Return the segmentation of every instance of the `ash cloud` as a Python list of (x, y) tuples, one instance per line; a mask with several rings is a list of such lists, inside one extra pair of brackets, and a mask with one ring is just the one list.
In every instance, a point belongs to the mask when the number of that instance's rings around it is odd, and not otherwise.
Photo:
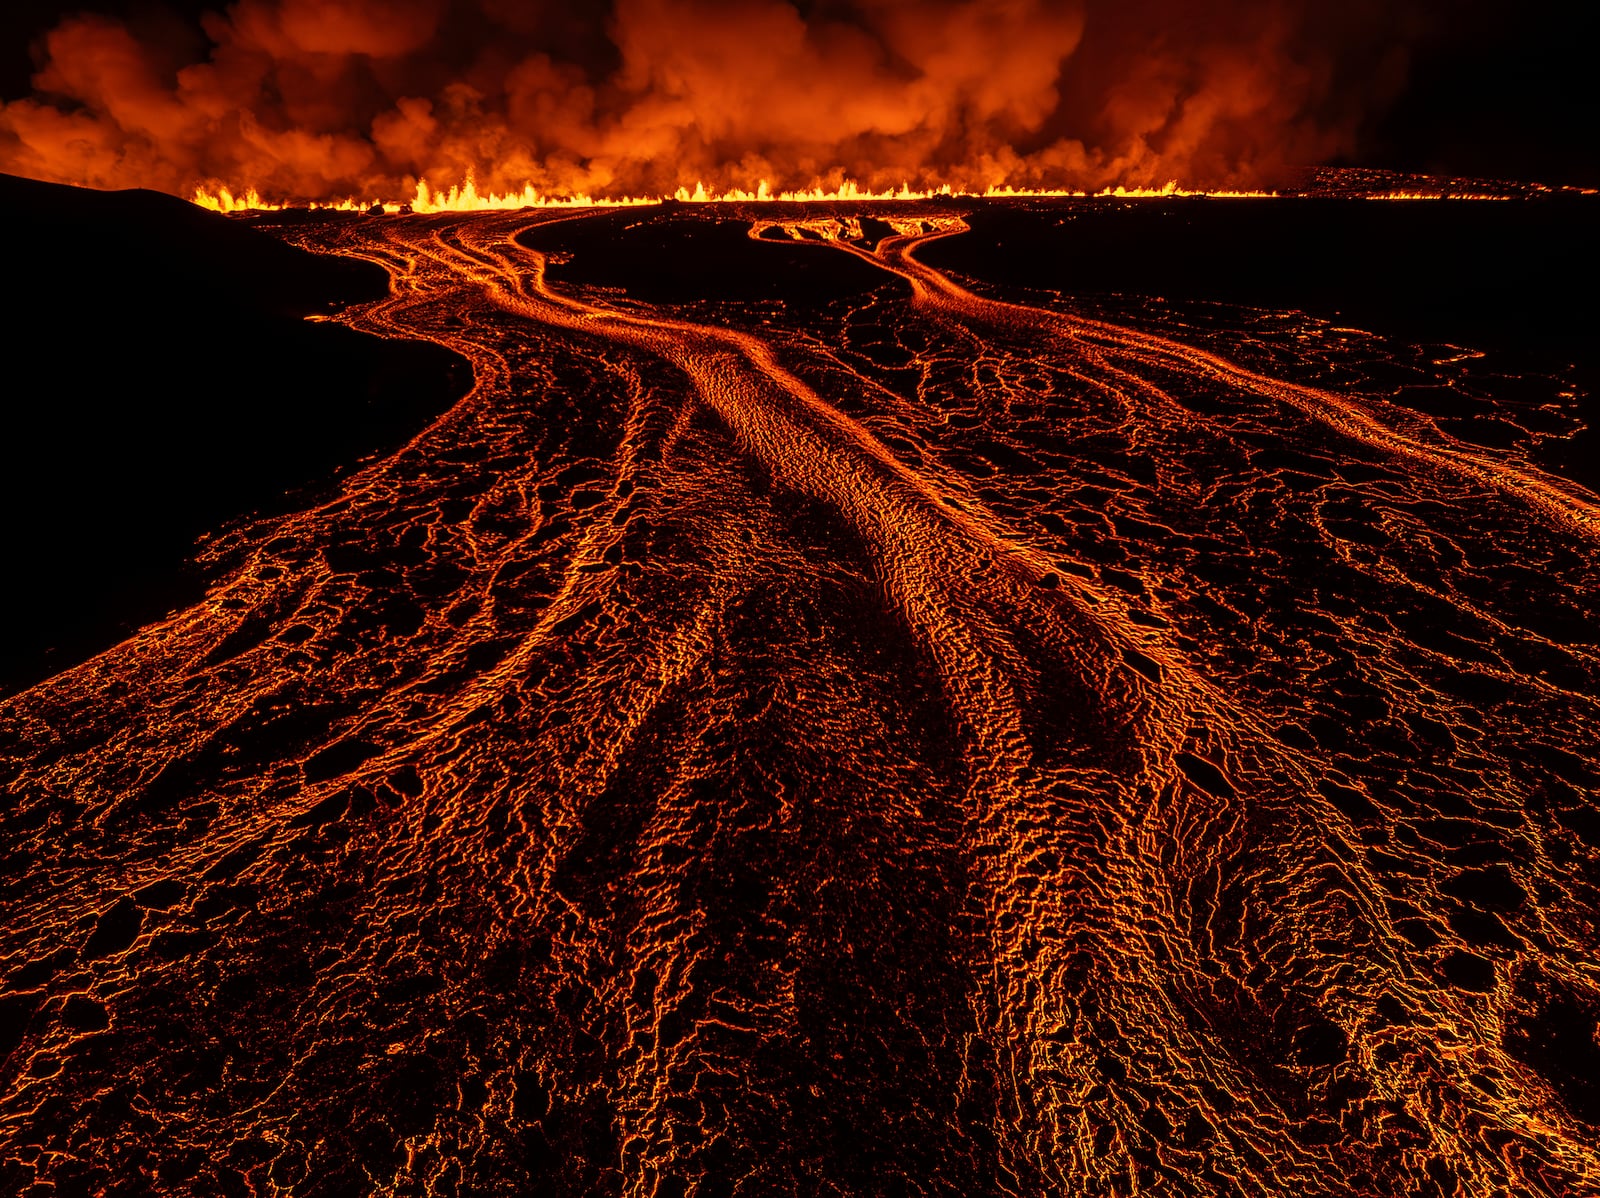
[(178, 193), (217, 183), (279, 197), (406, 196), (420, 179), (444, 188), (473, 173), (482, 189), (621, 195), (669, 193), (679, 186), (799, 188), (851, 179), (873, 188), (939, 186), (1260, 185), (1282, 169), (1353, 152), (1363, 122), (1398, 93), (1418, 21), (1404, 5), (1357, 0), (1336, 8), (1254, 0), (1195, 6), (1149, 0), (861, 0), (794, 4), (781, 0), (623, 0), (590, 9), (535, 0), (245, 0), (203, 18), (203, 50), (151, 39), (104, 15), (70, 16), (42, 38), (33, 94), (0, 107), (0, 171), (99, 187), (147, 186)]

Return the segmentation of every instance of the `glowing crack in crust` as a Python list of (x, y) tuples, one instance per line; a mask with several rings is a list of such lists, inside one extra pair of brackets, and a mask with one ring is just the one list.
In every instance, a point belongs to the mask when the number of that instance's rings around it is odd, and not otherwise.
[[(1597, 1018), (1595, 761), (1574, 747), (1600, 743), (1595, 498), (1514, 452), (1469, 445), (1364, 380), (1402, 376), (1517, 416), (1471, 359), (1432, 362), (1342, 330), (1257, 313), (1215, 329), (1176, 310), (1091, 314), (1053, 297), (994, 299), (918, 260), (916, 248), (966, 229), (958, 212), (874, 208), (880, 238), (847, 206), (801, 220), (745, 211), (750, 237), (870, 263), (882, 284), (820, 304), (656, 304), (550, 280), (567, 212), (450, 215), (295, 226), (286, 237), (384, 266), (392, 296), (338, 317), (358, 330), (432, 338), (472, 359), (477, 387), (453, 411), (318, 508), (225, 531), (207, 549), (216, 581), (206, 602), (0, 707), (10, 841), (28, 844), (3, 938), (7, 999), (27, 1022), (4, 1078), (4, 1156), (40, 1179), (159, 1177), (173, 1191), (328, 1192), (1172, 1194), (1577, 1194), (1600, 1187), (1599, 1113), (1580, 1032)], [(1294, 381), (1312, 358), (1339, 386)]]

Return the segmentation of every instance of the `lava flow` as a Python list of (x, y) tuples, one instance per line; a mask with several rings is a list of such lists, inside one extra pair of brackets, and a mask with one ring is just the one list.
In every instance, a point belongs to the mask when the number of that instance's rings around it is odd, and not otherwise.
[[(308, 220), (276, 228), (301, 246), (382, 264), (393, 292), (335, 317), (360, 331), (438, 341), (473, 362), (474, 391), (400, 451), (368, 464), (318, 507), (232, 526), (206, 543), (207, 599), (0, 705), (0, 769), (12, 855), (0, 1001), (22, 1028), (0, 1084), (0, 1158), (18, 1192), (717, 1194), (1567, 1195), (1600, 1192), (1600, 812), (1599, 500), (1539, 463), (1539, 439), (1568, 429), (1556, 404), (1454, 361), (1290, 314), (1023, 293), (938, 268), (977, 202), (540, 210)], [(694, 294), (696, 280), (650, 275), (651, 247), (705, 234), (737, 295)], [(1519, 433), (1497, 448), (1463, 439), (1412, 401), (1444, 390)], [(617, 261), (586, 261), (584, 230), (609, 220)]]

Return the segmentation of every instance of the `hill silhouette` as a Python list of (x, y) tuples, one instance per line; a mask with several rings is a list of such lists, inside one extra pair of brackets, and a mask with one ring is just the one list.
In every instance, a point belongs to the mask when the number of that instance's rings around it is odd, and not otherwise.
[(99, 650), (195, 591), (184, 564), (197, 535), (243, 513), (279, 507), (360, 457), (407, 437), (460, 396), (471, 382), (467, 363), (435, 344), (384, 340), (304, 319), (385, 295), (388, 281), (380, 268), (352, 260), (312, 254), (175, 198), (147, 191), (104, 193), (0, 176), (0, 218), (14, 237), (7, 250), (10, 305), (0, 480), (11, 583), (0, 596), (0, 689), (24, 685)]

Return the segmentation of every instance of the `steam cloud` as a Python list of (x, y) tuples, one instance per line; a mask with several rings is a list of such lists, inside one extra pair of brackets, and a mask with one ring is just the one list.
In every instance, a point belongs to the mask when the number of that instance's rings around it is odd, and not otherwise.
[(548, 194), (661, 194), (702, 181), (709, 189), (832, 186), (847, 178), (872, 188), (954, 186), (1254, 185), (1289, 164), (1313, 164), (1354, 150), (1363, 120), (1399, 91), (1415, 13), (1383, 0), (1296, 6), (1281, 0), (1227, 0), (1200, 8), (1173, 0), (818, 0), (617, 0), (607, 8), (531, 0), (243, 0), (203, 19), (205, 49), (141, 41), (129, 27), (101, 15), (71, 16), (42, 39), (35, 94), (0, 106), (0, 171), (100, 187), (148, 186), (181, 194), (217, 182), (281, 197), (406, 196), (419, 178), (444, 188), (474, 172), (481, 188), (512, 191), (528, 183)]

